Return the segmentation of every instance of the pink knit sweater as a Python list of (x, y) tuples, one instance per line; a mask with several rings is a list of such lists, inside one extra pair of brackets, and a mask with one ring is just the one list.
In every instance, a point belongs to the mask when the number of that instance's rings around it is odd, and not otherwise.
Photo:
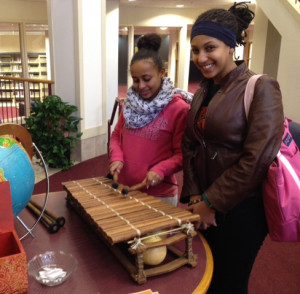
[(147, 172), (151, 170), (157, 173), (163, 178), (163, 182), (153, 187), (142, 190), (150, 195), (161, 197), (171, 197), (178, 194), (177, 180), (174, 174), (182, 168), (182, 156), (181, 145), (182, 137), (186, 127), (187, 116), (190, 106), (182, 99), (180, 94), (175, 94), (172, 100), (157, 117), (156, 119), (149, 124), (139, 129), (126, 129), (123, 114), (120, 115), (118, 122), (111, 136), (109, 152), (110, 152), (110, 162), (117, 161), (123, 162), (124, 166), (118, 178), (120, 183), (125, 185), (130, 186), (140, 183), (145, 179)]

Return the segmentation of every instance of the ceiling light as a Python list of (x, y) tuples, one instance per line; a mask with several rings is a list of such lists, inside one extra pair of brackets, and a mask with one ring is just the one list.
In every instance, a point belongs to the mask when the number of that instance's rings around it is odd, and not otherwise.
[(127, 0), (130, 2), (135, 2), (137, 0)]
[(167, 30), (169, 28), (167, 27), (160, 27), (161, 30)]
[(182, 4), (180, 4), (175, 6), (178, 8), (183, 8), (185, 6)]

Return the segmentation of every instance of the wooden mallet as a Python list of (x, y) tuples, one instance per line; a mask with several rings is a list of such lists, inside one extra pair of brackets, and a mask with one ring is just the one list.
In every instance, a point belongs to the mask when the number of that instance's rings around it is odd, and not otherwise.
[[(59, 229), (59, 225), (54, 221), (47, 216), (48, 215), (43, 214), (41, 217), (41, 222), (46, 226), (50, 233), (56, 233)], [(41, 214), (41, 210), (33, 205), (29, 200), (27, 206), (31, 212), (32, 212), (37, 216), (39, 217)]]
[(112, 188), (117, 189), (119, 187), (118, 180), (118, 172), (114, 172), (113, 177), (113, 179)]
[[(52, 219), (58, 224), (60, 228), (64, 226), (65, 222), (65, 218), (62, 216), (57, 217), (59, 216), (57, 216), (53, 213), (46, 209), (43, 211), (45, 212), (43, 213), (47, 215), (47, 217)], [(35, 202), (36, 201), (30, 200), (29, 202), (41, 211), (43, 210), (42, 206)]]
[(133, 191), (138, 190), (145, 187), (148, 184), (145, 182), (141, 182), (143, 183), (140, 183), (136, 185), (126, 188), (123, 188), (121, 192), (122, 192), (123, 195), (128, 195), (129, 192)]

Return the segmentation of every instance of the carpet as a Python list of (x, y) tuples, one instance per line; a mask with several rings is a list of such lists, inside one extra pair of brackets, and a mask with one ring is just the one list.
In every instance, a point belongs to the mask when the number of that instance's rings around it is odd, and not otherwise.
[[(257, 257), (249, 282), (249, 294), (300, 294), (300, 261), (298, 256), (300, 255), (300, 243), (281, 243), (271, 241), (269, 237), (267, 237)], [(98, 176), (104, 176), (108, 174), (108, 165), (109, 161), (107, 155), (102, 155), (82, 162), (72, 167), (66, 171), (62, 171), (50, 176), (50, 192), (63, 190), (62, 183), (67, 181), (93, 177)], [(44, 180), (35, 185), (34, 192), (36, 194), (46, 192), (46, 181)], [(182, 185), (182, 173), (180, 172), (176, 175), (177, 177), (180, 190)]]
[(188, 85), (188, 91), (194, 94), (199, 88), (200, 86), (200, 82), (190, 82)]
[[(84, 161), (73, 166), (69, 169), (65, 171), (61, 171), (49, 177), (50, 188), (50, 192), (54, 192), (63, 190), (62, 183), (67, 181), (102, 176), (106, 176), (109, 171), (109, 160), (107, 154), (99, 156), (94, 158)], [(35, 185), (33, 194), (37, 194), (44, 193), (46, 190), (46, 180), (42, 180)]]

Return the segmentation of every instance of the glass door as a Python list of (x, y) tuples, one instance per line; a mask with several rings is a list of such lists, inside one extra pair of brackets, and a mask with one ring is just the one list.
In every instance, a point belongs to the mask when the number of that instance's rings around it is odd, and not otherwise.
[(30, 78), (42, 79), (46, 79), (50, 78), (49, 62), (48, 63), (49, 57), (49, 48), (48, 29), (48, 25), (36, 24), (26, 24), (25, 28), (27, 51), (28, 73)]
[[(20, 34), (20, 27), (18, 23), (0, 23), (0, 122), (5, 122), (9, 119), (14, 118), (18, 116), (17, 99), (23, 95), (23, 84), (13, 80), (5, 78), (18, 78), (23, 76), (23, 69), (21, 57)], [(2, 80), (1, 76), (4, 77)]]
[(23, 76), (22, 68), (21, 53), (19, 27), (19, 23), (0, 23), (0, 76), (19, 77)]
[[(46, 80), (50, 79), (50, 73), (49, 50), (48, 25), (38, 24), (25, 24), (25, 33), (26, 41), (27, 55), (28, 74), (29, 78), (36, 79)], [(41, 99), (41, 97), (45, 97), (49, 94), (47, 86), (45, 89), (45, 84), (39, 83), (32, 83), (29, 90), (30, 92), (30, 99), (32, 100)]]

